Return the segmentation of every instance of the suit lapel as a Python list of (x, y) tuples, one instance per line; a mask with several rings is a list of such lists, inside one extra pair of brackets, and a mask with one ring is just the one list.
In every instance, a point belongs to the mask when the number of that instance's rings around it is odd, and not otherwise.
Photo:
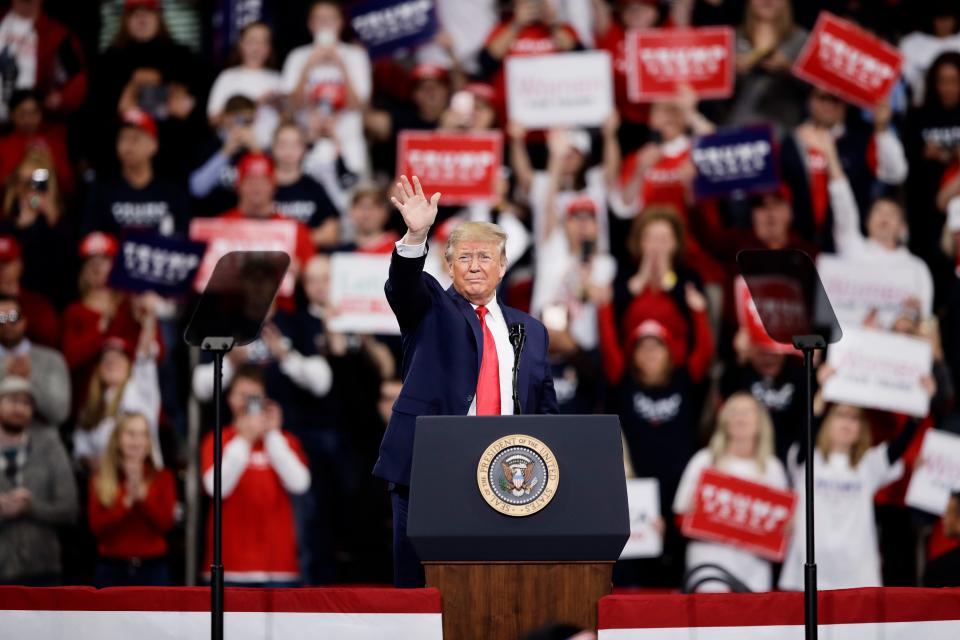
[(483, 349), (483, 338), (478, 318), (476, 313), (471, 304), (462, 297), (452, 285), (447, 289), (447, 293), (454, 302), (466, 320), (472, 331), (475, 341), (477, 357), (477, 371), (480, 371)]

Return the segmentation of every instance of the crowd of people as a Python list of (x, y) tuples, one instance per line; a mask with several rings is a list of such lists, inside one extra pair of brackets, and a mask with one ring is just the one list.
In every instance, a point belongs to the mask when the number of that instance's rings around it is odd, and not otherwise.
[[(954, 2), (734, 0), (436, 0), (440, 29), (428, 44), (373, 60), (351, 30), (343, 5), (334, 1), (101, 0), (98, 16), (89, 3), (13, 0), (0, 19), (0, 175), (4, 190), (0, 215), (0, 584), (182, 584), (209, 573), (210, 528), (199, 536), (206, 560), (184, 571), (184, 505), (212, 494), (212, 362), (188, 350), (181, 337), (193, 300), (116, 290), (108, 278), (125, 232), (186, 237), (194, 219), (295, 221), (294, 292), (276, 298), (258, 341), (231, 351), (223, 364), (227, 423), (222, 444), (226, 582), (265, 586), (390, 582), (390, 508), (385, 486), (370, 475), (400, 382), (398, 336), (331, 331), (331, 254), (391, 254), (405, 227), (387, 198), (396, 173), (397, 134), (403, 130), (502, 131), (505, 143), (496, 200), (441, 206), (426, 270), (448, 285), (442, 244), (460, 220), (489, 220), (508, 230), (508, 268), (500, 296), (541, 319), (549, 332), (552, 371), (561, 413), (617, 413), (622, 426), (627, 475), (659, 480), (663, 555), (618, 563), (616, 581), (625, 586), (680, 588), (687, 569), (706, 563), (720, 565), (727, 587), (802, 589), (802, 536), (791, 541), (782, 567), (737, 546), (684, 538), (677, 519), (691, 509), (699, 476), (708, 467), (773, 487), (801, 490), (804, 464), (815, 465), (820, 587), (957, 584), (960, 573), (960, 505), (955, 495), (943, 518), (909, 508), (904, 496), (925, 432), (960, 430), (952, 377), (960, 372), (960, 8)], [(878, 279), (895, 270), (913, 295), (862, 313), (861, 325), (930, 342), (934, 360), (921, 382), (931, 405), (924, 418), (819, 400), (816, 450), (801, 447), (805, 397), (802, 360), (737, 315), (736, 254), (748, 248), (800, 249), (812, 255), (832, 254)], [(504, 65), (511, 56), (603, 49), (612, 57), (616, 109), (600, 128), (529, 131), (508, 117)], [(638, 104), (627, 97), (625, 35), (629, 30), (712, 25), (735, 27), (736, 79), (732, 98), (702, 101), (686, 86), (673, 98)], [(848, 18), (900, 48), (904, 73), (887, 101), (865, 110), (790, 73), (821, 9)], [(767, 191), (710, 199), (694, 197), (692, 147), (697, 137), (748, 123), (771, 125), (778, 146), (780, 185)], [(820, 386), (838, 372), (825, 361), (816, 374)], [(198, 447), (188, 444), (191, 421), (205, 434)], [(186, 478), (190, 459), (199, 459), (199, 478)], [(802, 509), (791, 530), (803, 531)]]

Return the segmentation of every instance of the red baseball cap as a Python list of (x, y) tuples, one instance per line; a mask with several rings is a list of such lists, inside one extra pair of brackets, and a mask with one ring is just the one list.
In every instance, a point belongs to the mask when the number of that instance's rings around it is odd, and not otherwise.
[(665, 323), (653, 318), (646, 318), (633, 330), (632, 340), (629, 344), (629, 348), (635, 348), (643, 338), (654, 338), (660, 341), (668, 350), (673, 365), (684, 362), (686, 355), (686, 347), (681, 338), (673, 334)]
[(651, 318), (643, 321), (636, 329), (634, 335), (636, 341), (650, 337), (658, 339), (665, 345), (669, 345), (671, 337), (669, 330), (663, 324), (656, 320)]
[(416, 65), (411, 72), (411, 79), (416, 82), (427, 80), (435, 80), (439, 82), (447, 82), (449, 78), (449, 70), (439, 64), (423, 62)]
[(237, 182), (239, 183), (249, 177), (255, 176), (266, 177), (273, 181), (274, 179), (274, 167), (271, 159), (266, 154), (260, 153), (249, 153), (242, 157), (237, 166)]
[(121, 120), (121, 127), (131, 127), (139, 129), (155, 139), (158, 138), (156, 122), (150, 115), (141, 109), (137, 108), (130, 108), (123, 113)]
[(0, 238), (0, 262), (8, 262), (21, 258), (21, 249), (16, 239), (12, 236), (6, 235), (2, 235)]
[(585, 195), (581, 195), (571, 200), (567, 206), (566, 211), (567, 215), (570, 216), (582, 212), (587, 212), (594, 216), (597, 216), (597, 206), (593, 199), (589, 196)]
[(124, 10), (130, 12), (137, 9), (144, 9), (154, 11), (160, 11), (160, 0), (124, 0)]
[(79, 254), (81, 258), (89, 258), (95, 256), (106, 256), (111, 258), (115, 257), (118, 251), (118, 244), (116, 239), (110, 235), (99, 231), (95, 231), (86, 235), (81, 241), (79, 247)]

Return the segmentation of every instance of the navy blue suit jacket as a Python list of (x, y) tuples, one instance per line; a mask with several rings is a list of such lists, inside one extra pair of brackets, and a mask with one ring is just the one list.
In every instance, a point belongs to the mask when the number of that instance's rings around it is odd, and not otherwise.
[[(403, 386), (394, 406), (374, 470), (376, 476), (401, 485), (409, 485), (416, 417), (423, 415), (466, 415), (475, 395), (482, 353), (482, 334), (478, 318), (470, 303), (450, 287), (445, 291), (435, 278), (422, 272), (426, 257), (405, 259), (394, 251), (385, 288), (387, 299), (399, 322), (403, 349), (401, 372)], [(548, 335), (543, 325), (529, 315), (498, 302), (507, 324), (520, 323), (525, 324), (526, 338), (518, 370), (518, 386), (521, 409), (524, 414), (557, 413), (557, 402), (547, 358)], [(501, 392), (513, 394), (512, 389)]]

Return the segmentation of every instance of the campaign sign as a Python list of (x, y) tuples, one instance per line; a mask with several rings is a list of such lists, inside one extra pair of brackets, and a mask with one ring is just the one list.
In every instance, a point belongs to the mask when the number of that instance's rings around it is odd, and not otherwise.
[(331, 258), (330, 300), (333, 313), (327, 323), (328, 330), (336, 332), (384, 334), (400, 334), (399, 327), (395, 316), (385, 296), (384, 285), (388, 278), (390, 255), (376, 255), (347, 252), (336, 252)]
[(778, 182), (772, 133), (768, 126), (755, 126), (724, 130), (699, 138), (692, 149), (691, 158), (697, 169), (694, 185), (695, 195), (699, 198), (705, 198), (726, 195), (736, 192), (748, 193), (776, 187)]
[(530, 56), (509, 56), (505, 62), (508, 117), (529, 129), (544, 129), (563, 126), (590, 127), (600, 126), (613, 110), (613, 81), (610, 55), (605, 50)]
[(902, 57), (897, 49), (855, 25), (823, 10), (794, 65), (792, 71), (798, 77), (863, 108), (871, 109), (886, 99), (900, 75)]
[(696, 490), (694, 509), (683, 517), (682, 531), (687, 537), (732, 544), (774, 561), (782, 560), (787, 544), (786, 527), (792, 519), (796, 503), (796, 494), (725, 474), (713, 469), (706, 469), (701, 476)]
[(734, 30), (728, 26), (678, 29), (666, 28), (632, 30), (626, 35), (627, 89), (629, 99), (634, 102), (647, 102), (676, 96), (679, 85), (689, 85), (700, 98), (726, 98), (732, 96), (734, 83)]
[(626, 480), (627, 484), (628, 510), (630, 522), (630, 535), (620, 555), (620, 559), (659, 557), (662, 553), (662, 536), (656, 525), (657, 519), (661, 518), (659, 492), (659, 482), (654, 478), (631, 478)]
[(388, 55), (399, 49), (411, 48), (429, 41), (438, 30), (438, 20), (434, 0), (368, 0), (353, 4), (349, 11), (349, 23), (367, 49), (371, 57), (375, 58)]
[(829, 347), (827, 362), (837, 371), (823, 384), (823, 400), (873, 409), (902, 413), (921, 418), (926, 417), (929, 410), (930, 398), (921, 384), (921, 378), (931, 373), (932, 359), (932, 347), (929, 341), (901, 334), (864, 328), (844, 329), (843, 339)]
[[(806, 333), (806, 316), (808, 312), (800, 285), (787, 277), (770, 276), (750, 278), (754, 287), (759, 287), (763, 293), (766, 320), (777, 325), (770, 328), (778, 335), (800, 335)], [(793, 346), (775, 341), (767, 332), (757, 308), (756, 303), (743, 277), (737, 276), (734, 282), (735, 308), (739, 327), (746, 330), (753, 346), (768, 352), (788, 354), (800, 354)]]
[(951, 492), (960, 491), (960, 436), (949, 432), (931, 429), (925, 433), (919, 457), (914, 467), (905, 499), (906, 505), (941, 516), (946, 512)]
[[(292, 257), (296, 255), (297, 224), (295, 220), (269, 220), (209, 218), (198, 218), (191, 221), (189, 232), (190, 239), (207, 243), (207, 247), (195, 281), (195, 287), (198, 292), (203, 290), (212, 274), (217, 261), (226, 254), (233, 251), (283, 251)], [(287, 271), (278, 294), (285, 297), (293, 295), (295, 286), (295, 277), (292, 269)]]
[(870, 314), (875, 314), (877, 323), (884, 327), (891, 326), (897, 317), (912, 300), (919, 300), (921, 312), (925, 318), (932, 312), (932, 299), (918, 291), (917, 283), (910, 271), (880, 261), (863, 261), (826, 254), (819, 254), (816, 262), (818, 272), (829, 300), (844, 333), (861, 326)]
[(137, 293), (152, 291), (162, 296), (175, 298), (186, 294), (192, 286), (206, 248), (204, 243), (191, 241), (186, 239), (144, 232), (128, 232), (121, 237), (118, 255), (114, 261), (108, 281), (109, 286), (117, 290)]
[(478, 200), (493, 201), (496, 197), (496, 184), (502, 162), (502, 132), (456, 133), (406, 130), (399, 133), (397, 164), (399, 174), (418, 177), (428, 198), (435, 192), (441, 192), (444, 202), (451, 204), (465, 204)]

